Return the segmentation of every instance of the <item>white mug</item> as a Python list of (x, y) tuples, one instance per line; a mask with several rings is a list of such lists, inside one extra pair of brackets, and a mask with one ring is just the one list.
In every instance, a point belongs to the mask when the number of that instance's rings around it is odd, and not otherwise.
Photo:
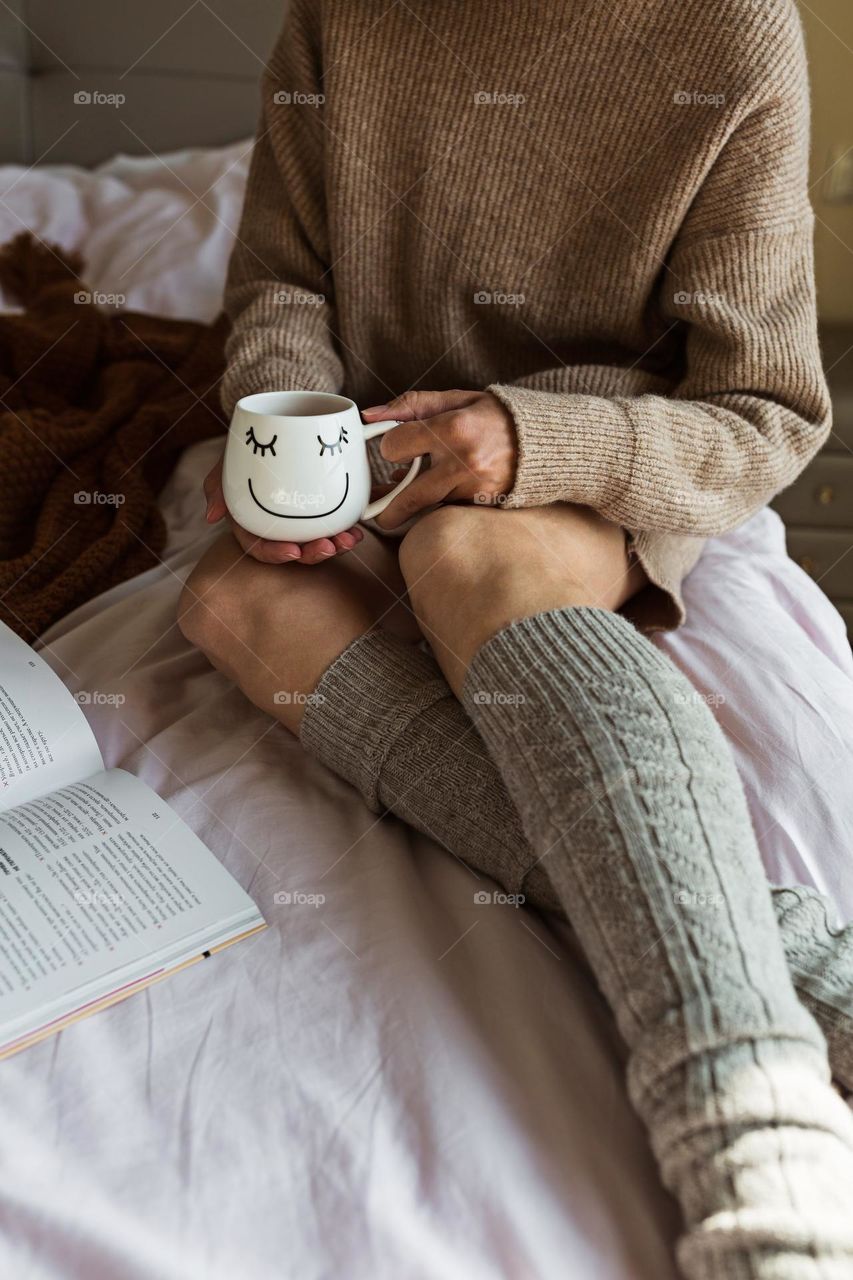
[(230, 424), (223, 465), (223, 495), (229, 511), (238, 524), (261, 539), (302, 543), (340, 533), (364, 519), (378, 516), (418, 474), (423, 459), (415, 458), (403, 480), (390, 493), (370, 503), (371, 476), (365, 442), (400, 424), (396, 419), (364, 425), (354, 401), (340, 395), (305, 391), (283, 391), (253, 394), (239, 399)]

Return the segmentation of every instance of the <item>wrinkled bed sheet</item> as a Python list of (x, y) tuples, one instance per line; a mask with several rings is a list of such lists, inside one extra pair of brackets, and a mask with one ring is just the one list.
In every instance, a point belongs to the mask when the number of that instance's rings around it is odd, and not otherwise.
[[(134, 771), (165, 796), (258, 902), (271, 927), (260, 935), (0, 1065), (0, 1273), (24, 1280), (321, 1280), (565, 1280), (668, 1280), (675, 1219), (623, 1092), (618, 1044), (605, 1010), (560, 933), (532, 913), (473, 901), (485, 884), (435, 845), (391, 819), (376, 820), (351, 790), (307, 758), (286, 732), (248, 704), (182, 640), (173, 622), (180, 583), (213, 534), (204, 524), (198, 483), (219, 447), (214, 440), (187, 452), (163, 497), (171, 538), (163, 564), (81, 608), (48, 633), (44, 654), (72, 690), (124, 694), (125, 703), (85, 706), (107, 761)], [(853, 918), (853, 664), (841, 621), (815, 585), (785, 556), (782, 524), (767, 510), (733, 533), (709, 543), (686, 588), (690, 623), (661, 642), (713, 707), (736, 753), (768, 872), (774, 881), (813, 883), (833, 896), (839, 916)], [(155, 312), (210, 318), (216, 311), (246, 172), (247, 143), (220, 151), (180, 153), (159, 161), (118, 159), (92, 174), (70, 169), (0, 170), (0, 239), (25, 227), (86, 253), (93, 287)], [(323, 894), (320, 906), (293, 900)]]

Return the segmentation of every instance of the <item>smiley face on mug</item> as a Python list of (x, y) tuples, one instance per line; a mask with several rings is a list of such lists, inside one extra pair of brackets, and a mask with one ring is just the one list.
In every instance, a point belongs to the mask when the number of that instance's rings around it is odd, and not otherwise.
[(341, 395), (317, 392), (271, 392), (253, 394), (238, 401), (228, 434), (223, 469), (223, 493), (228, 510), (240, 526), (258, 537), (271, 540), (305, 542), (321, 537), (331, 537), (359, 522), (377, 515), (417, 473), (422, 461), (415, 458), (406, 477), (392, 492), (370, 503), (371, 478), (366, 443), (398, 424), (391, 420), (365, 426), (353, 401)]
[[(350, 483), (350, 472), (344, 469), (342, 491), (337, 502), (325, 510), (318, 509), (327, 493), (325, 486), (317, 492), (306, 492), (286, 488), (280, 485), (278, 473), (271, 468), (266, 468), (272, 474), (272, 487), (268, 475), (262, 475), (259, 470), (249, 473), (247, 480), (248, 491), (255, 504), (268, 515), (283, 519), (313, 519), (332, 515), (343, 507), (349, 495)], [(345, 449), (350, 444), (346, 426), (341, 423), (337, 428), (337, 439), (326, 441), (320, 433), (316, 435), (320, 458), (328, 457), (330, 461), (337, 456), (341, 462), (332, 465), (333, 470), (340, 471)], [(246, 446), (252, 449), (253, 456), (263, 459), (268, 455), (276, 457), (277, 432), (268, 440), (259, 439), (254, 426), (250, 424), (245, 433)], [(259, 493), (264, 495), (270, 505), (261, 500)]]

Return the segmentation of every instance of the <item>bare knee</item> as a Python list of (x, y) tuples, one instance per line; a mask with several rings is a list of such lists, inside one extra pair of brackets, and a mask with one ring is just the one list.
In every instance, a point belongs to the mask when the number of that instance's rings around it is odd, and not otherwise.
[(270, 566), (262, 566), (245, 555), (231, 536), (226, 535), (211, 547), (189, 574), (179, 598), (177, 617), (178, 626), (183, 635), (217, 666), (226, 670), (231, 666), (235, 650), (249, 643), (256, 610), (256, 577)]
[(477, 555), (477, 546), (494, 528), (492, 522), (500, 513), (488, 508), (448, 505), (437, 509), (422, 517), (405, 536), (400, 549), (400, 566), (409, 591), (420, 581), (434, 572), (451, 579), (455, 568), (467, 557), (469, 568)]
[(565, 591), (565, 603), (616, 609), (643, 583), (644, 576), (631, 575), (624, 531), (587, 508), (568, 504), (555, 504), (549, 507), (511, 510), (474, 506), (449, 506), (440, 508), (421, 519), (403, 540), (399, 562), (415, 605), (425, 595), (443, 594), (450, 603), (462, 592), (492, 595), (499, 586), (504, 573), (523, 563), (531, 577), (558, 579)]

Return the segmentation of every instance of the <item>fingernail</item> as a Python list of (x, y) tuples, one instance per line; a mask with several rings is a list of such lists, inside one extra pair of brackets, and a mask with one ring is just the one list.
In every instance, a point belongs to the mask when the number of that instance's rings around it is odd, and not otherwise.
[(366, 414), (375, 414), (387, 411), (390, 407), (386, 404), (368, 408), (362, 411)]

